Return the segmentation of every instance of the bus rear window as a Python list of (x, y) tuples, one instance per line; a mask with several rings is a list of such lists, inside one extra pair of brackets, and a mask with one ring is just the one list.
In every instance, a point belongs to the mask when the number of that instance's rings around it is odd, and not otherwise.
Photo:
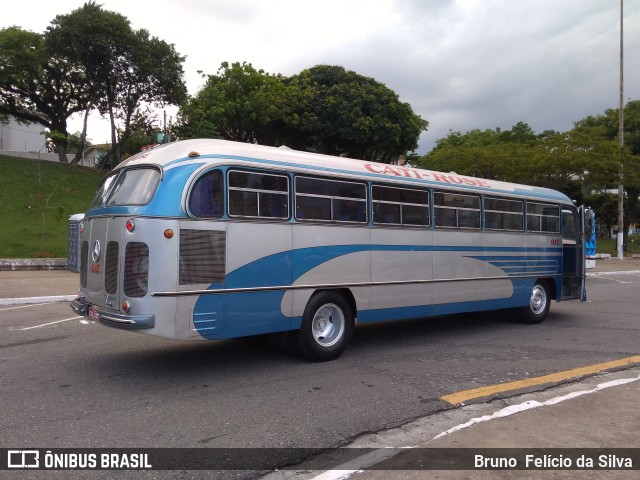
[(109, 206), (136, 205), (145, 205), (149, 203), (153, 197), (160, 180), (160, 173), (157, 169), (151, 168), (139, 168), (124, 171), (118, 176), (105, 204)]
[(101, 207), (106, 203), (107, 197), (111, 190), (114, 181), (118, 175), (117, 173), (111, 173), (103, 180), (98, 190), (90, 207), (91, 209)]

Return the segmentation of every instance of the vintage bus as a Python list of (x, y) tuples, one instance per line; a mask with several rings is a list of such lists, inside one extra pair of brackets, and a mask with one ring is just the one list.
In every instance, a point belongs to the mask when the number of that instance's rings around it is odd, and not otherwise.
[(551, 300), (585, 299), (584, 213), (565, 195), (553, 190), (446, 173), (249, 144), (207, 139), (175, 142), (144, 151), (123, 162), (105, 177), (84, 219), (81, 236), (80, 290), (71, 307), (78, 313), (112, 327), (177, 339), (222, 339), (281, 332), (297, 350), (314, 361), (334, 359), (344, 351), (356, 323), (409, 319), (486, 310), (513, 309), (514, 318), (526, 323), (540, 323), (547, 314)]

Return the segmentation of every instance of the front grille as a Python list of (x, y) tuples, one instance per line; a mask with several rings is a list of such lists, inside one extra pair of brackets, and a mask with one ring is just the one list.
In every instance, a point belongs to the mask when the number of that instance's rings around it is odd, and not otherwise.
[(83, 241), (81, 247), (80, 270), (80, 284), (82, 288), (87, 288), (87, 280), (88, 258), (88, 241)]
[(124, 285), (124, 293), (129, 297), (143, 297), (147, 294), (148, 288), (149, 252), (148, 246), (144, 243), (138, 242), (131, 242), (126, 245), (125, 258)]
[(223, 283), (225, 275), (226, 243), (225, 232), (216, 231), (183, 229), (180, 233), (180, 264), (179, 281), (180, 285), (191, 284), (204, 284)]
[(117, 292), (118, 264), (119, 247), (118, 242), (111, 241), (107, 245), (105, 260), (105, 291), (109, 294), (115, 295)]

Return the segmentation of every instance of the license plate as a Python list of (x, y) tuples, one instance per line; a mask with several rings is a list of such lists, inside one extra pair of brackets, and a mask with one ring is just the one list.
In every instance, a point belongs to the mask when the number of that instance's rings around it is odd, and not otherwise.
[(99, 312), (96, 308), (92, 307), (91, 306), (88, 310), (88, 317), (94, 320), (98, 321), (100, 316)]

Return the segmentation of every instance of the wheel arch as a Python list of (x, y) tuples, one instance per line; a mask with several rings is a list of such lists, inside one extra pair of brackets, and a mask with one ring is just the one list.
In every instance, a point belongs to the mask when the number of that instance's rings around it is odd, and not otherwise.
[(315, 289), (309, 299), (302, 317), (302, 322), (298, 330), (292, 330), (289, 334), (288, 342), (293, 351), (297, 351), (313, 361), (323, 361), (332, 360), (341, 355), (352, 336), (355, 323), (355, 298), (348, 289)]
[(357, 306), (355, 298), (353, 294), (350, 289), (346, 288), (340, 288), (338, 289), (323, 289), (328, 291), (332, 291), (339, 294), (344, 297), (349, 305), (353, 319), (356, 321), (357, 317)]
[(536, 279), (535, 283), (539, 283), (545, 285), (549, 294), (550, 299), (557, 300), (557, 286), (556, 282), (553, 278), (547, 277), (541, 277)]

